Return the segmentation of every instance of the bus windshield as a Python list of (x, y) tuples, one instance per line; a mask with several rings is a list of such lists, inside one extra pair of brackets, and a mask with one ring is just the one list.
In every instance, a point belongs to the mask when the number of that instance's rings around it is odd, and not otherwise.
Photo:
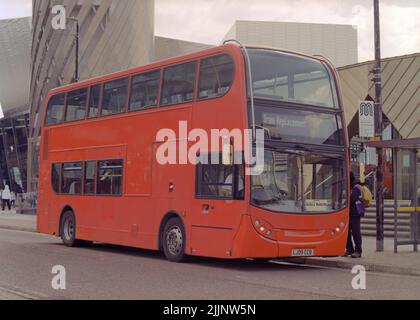
[(338, 108), (337, 97), (330, 73), (325, 65), (321, 62), (314, 59), (266, 49), (250, 49), (248, 50), (251, 63), (254, 97), (279, 100), (293, 103), (310, 105), (331, 108)]
[(346, 184), (344, 158), (340, 155), (318, 154), (313, 152), (299, 151), (285, 149), (276, 151), (269, 150), (265, 151), (265, 159), (264, 170), (261, 175), (251, 177), (251, 200), (253, 204), (264, 209), (276, 212), (291, 213), (327, 213), (337, 211), (346, 206)]

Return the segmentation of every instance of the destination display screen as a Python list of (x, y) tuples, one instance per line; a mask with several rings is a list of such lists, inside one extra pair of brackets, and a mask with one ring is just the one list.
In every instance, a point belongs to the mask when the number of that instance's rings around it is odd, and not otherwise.
[(284, 142), (290, 142), (316, 144), (327, 145), (343, 145), (343, 139), (342, 123), (340, 115), (336, 114), (322, 113), (310, 111), (283, 108), (267, 107), (262, 107), (256, 106), (255, 111), (256, 125), (265, 129), (270, 139), (276, 140), (280, 140)]

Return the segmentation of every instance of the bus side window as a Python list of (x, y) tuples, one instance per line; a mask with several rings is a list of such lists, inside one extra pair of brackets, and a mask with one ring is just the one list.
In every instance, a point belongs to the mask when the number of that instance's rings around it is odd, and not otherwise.
[(62, 165), (61, 176), (61, 193), (64, 194), (76, 195), (81, 194), (82, 174), (82, 162), (75, 162), (73, 163), (65, 163)]
[(102, 105), (102, 116), (121, 113), (125, 111), (126, 101), (127, 101), (128, 83), (128, 78), (124, 78), (109, 82), (104, 85)]
[(45, 125), (51, 125), (60, 123), (63, 121), (64, 111), (65, 98), (65, 94), (63, 93), (64, 94), (59, 94), (52, 97), (48, 104)]
[(200, 164), (198, 170), (199, 173), (197, 179), (197, 196), (201, 197), (218, 198), (233, 198), (233, 185), (232, 180), (233, 170), (233, 166), (226, 166), (222, 164)]
[(97, 190), (96, 194), (101, 195), (122, 195), (122, 189), (123, 167), (123, 160), (106, 160), (104, 161), (99, 161), (98, 163), (97, 186)]
[(132, 81), (130, 101), (129, 110), (133, 111), (157, 106), (158, 94), (159, 87), (160, 83), (160, 70), (151, 72), (134, 76), (133, 75)]
[(65, 121), (75, 121), (84, 119), (86, 114), (87, 96), (87, 88), (77, 90), (67, 93), (67, 101), (66, 114)]
[(101, 89), (101, 85), (95, 85), (91, 87), (90, 92), (88, 109), (88, 118), (94, 118), (98, 116), (99, 114), (99, 108)]
[(203, 154), (204, 158), (200, 157), (202, 159), (208, 158), (207, 163), (198, 163), (196, 170), (196, 196), (200, 198), (214, 198), (229, 199), (244, 200), (244, 194), (245, 168), (244, 164), (227, 165), (221, 164), (211, 164), (211, 157)]
[(87, 195), (94, 195), (95, 193), (95, 168), (96, 162), (94, 161), (87, 161), (89, 162), (85, 162), (85, 166), (84, 171), (85, 169), (84, 176), (84, 194)]
[(161, 106), (165, 106), (170, 105), (179, 104), (193, 101), (194, 93), (194, 89), (196, 74), (196, 69), (197, 61), (186, 63), (172, 67), (169, 67), (164, 70), (164, 77), (161, 101)]
[(211, 98), (220, 97), (226, 94), (229, 90), (232, 84), (234, 77), (234, 63), (230, 56), (225, 54), (205, 59), (202, 60), (200, 64), (200, 74), (198, 96), (199, 99), (206, 99)]
[(55, 163), (57, 164), (52, 164), (52, 168), (51, 181), (52, 188), (55, 193), (59, 193), (60, 192), (59, 188), (60, 176), (61, 164), (59, 164)]

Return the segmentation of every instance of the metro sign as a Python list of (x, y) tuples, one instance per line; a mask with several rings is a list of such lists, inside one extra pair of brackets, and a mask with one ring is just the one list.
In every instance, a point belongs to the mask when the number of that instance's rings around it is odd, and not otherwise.
[(361, 137), (370, 138), (374, 137), (375, 133), (375, 124), (374, 120), (375, 116), (374, 109), (374, 102), (372, 101), (361, 101), (359, 104), (359, 136)]

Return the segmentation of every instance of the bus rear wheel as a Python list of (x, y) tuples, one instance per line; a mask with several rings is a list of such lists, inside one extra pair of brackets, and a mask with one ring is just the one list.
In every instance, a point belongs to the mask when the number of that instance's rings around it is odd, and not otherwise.
[(182, 221), (178, 218), (170, 218), (166, 224), (164, 230), (162, 237), (163, 245), (163, 249), (165, 256), (169, 261), (176, 262), (181, 262), (186, 259), (185, 250), (185, 238), (185, 230)]
[(76, 239), (76, 221), (74, 213), (70, 210), (67, 210), (63, 215), (61, 221), (60, 228), (60, 232), (61, 238), (64, 244), (65, 245), (69, 247), (82, 246), (88, 246), (92, 244), (92, 242), (90, 241), (84, 241)]

